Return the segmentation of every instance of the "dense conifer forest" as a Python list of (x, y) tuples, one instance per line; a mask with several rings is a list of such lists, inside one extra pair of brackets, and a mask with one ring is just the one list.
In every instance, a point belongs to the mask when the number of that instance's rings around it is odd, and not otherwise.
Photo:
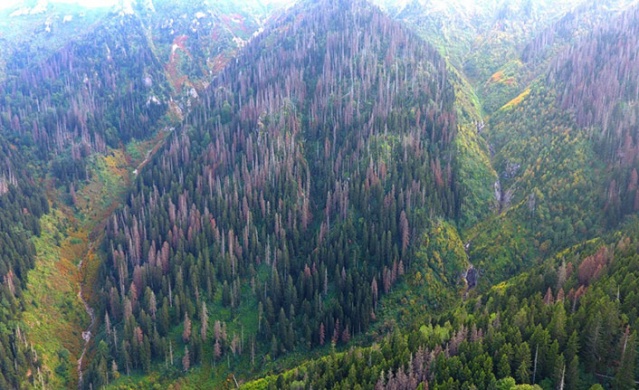
[[(172, 347), (176, 356), (198, 365), (210, 346), (216, 359), (248, 352), (275, 358), (300, 346), (306, 349), (332, 342), (345, 343), (368, 328), (382, 294), (387, 293), (410, 265), (413, 231), (421, 232), (425, 216), (456, 216), (459, 199), (454, 187), (454, 163), (448, 149), (456, 129), (452, 88), (445, 80), (445, 63), (433, 49), (379, 12), (360, 2), (327, 2), (314, 5), (320, 12), (298, 7), (245, 48), (239, 59), (213, 81), (203, 99), (203, 107), (194, 109), (183, 128), (168, 140), (161, 157), (154, 159), (140, 176), (126, 206), (109, 220), (105, 245), (107, 256), (103, 294), (110, 352), (121, 368), (150, 370), (152, 362), (169, 360)], [(229, 317), (218, 318), (210, 307), (228, 309), (231, 318), (241, 311), (251, 312), (253, 328), (225, 329)], [(170, 338), (174, 328), (182, 327), (182, 339)]]
[(33, 178), (26, 176), (26, 172), (22, 167), (25, 162), (4, 138), (0, 138), (0, 274), (2, 278), (0, 287), (0, 388), (18, 388), (27, 370), (35, 370), (38, 366), (37, 355), (27, 342), (24, 335), (24, 328), (16, 319), (23, 308), (23, 291), (28, 272), (34, 267), (35, 257), (35, 248), (29, 240), (31, 236), (40, 234), (40, 226), (38, 218), (48, 211), (49, 207), (43, 191)]
[(625, 0), (555, 2), (543, 0), (487, 1), (302, 0), (297, 2), (249, 0), (191, 1), (125, 0), (112, 7), (87, 8), (59, 2), (20, 3), (0, 9), (0, 373), (0, 389), (65, 388), (95, 389), (218, 388), (275, 389), (634, 389), (637, 385), (639, 241), (638, 111), (639, 91), (639, 6)]

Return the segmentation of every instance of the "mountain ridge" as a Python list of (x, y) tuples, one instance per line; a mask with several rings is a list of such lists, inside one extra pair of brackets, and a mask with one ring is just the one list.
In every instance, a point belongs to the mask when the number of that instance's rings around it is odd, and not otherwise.
[[(465, 12), (457, 2), (378, 2), (318, 0), (287, 7), (258, 1), (247, 4), (197, 2), (124, 4), (127, 12), (98, 11), (69, 19), (65, 8), (47, 25), (47, 13), (14, 17), (26, 31), (40, 31), (18, 43), (6, 35), (3, 92), (0, 104), (0, 148), (10, 161), (0, 171), (0, 200), (11, 199), (0, 222), (28, 224), (26, 231), (7, 231), (12, 242), (35, 242), (35, 252), (17, 255), (27, 268), (4, 261), (0, 281), (13, 309), (5, 312), (11, 328), (0, 330), (0, 347), (22, 344), (10, 357), (27, 363), (12, 371), (3, 359), (0, 383), (65, 387), (87, 387), (218, 386), (246, 385), (257, 388), (313, 386), (442, 387), (514, 388), (515, 383), (570, 388), (596, 382), (627, 389), (635, 362), (609, 345), (636, 344), (632, 287), (633, 261), (637, 181), (635, 126), (637, 92), (634, 87), (636, 9), (618, 0), (590, 6), (578, 0), (553, 7), (550, 2), (496, 2)], [(89, 334), (78, 376), (73, 363), (83, 345), (62, 340), (62, 331)], [(98, 315), (88, 330), (80, 299), (65, 296), (78, 287)], [(44, 303), (63, 314), (56, 328), (35, 311)], [(58, 283), (66, 277), (71, 281), (46, 299), (35, 290), (39, 284)], [(608, 306), (606, 321), (587, 316), (603, 303)], [(60, 335), (50, 342), (27, 346), (55, 328)], [(605, 342), (594, 340), (605, 321)], [(72, 275), (64, 268), (79, 263), (83, 267)], [(48, 202), (35, 188), (46, 185)], [(308, 361), (300, 367), (292, 361), (300, 356)], [(38, 327), (25, 333), (24, 321)]]

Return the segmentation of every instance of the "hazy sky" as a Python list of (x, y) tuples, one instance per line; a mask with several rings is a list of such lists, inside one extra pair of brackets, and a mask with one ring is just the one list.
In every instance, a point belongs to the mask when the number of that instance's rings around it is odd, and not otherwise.
[[(112, 6), (116, 4), (117, 0), (48, 0), (48, 3), (56, 3), (79, 4), (85, 6), (91, 7), (108, 6)], [(27, 3), (27, 1), (23, 0), (0, 0), (0, 8), (8, 8)]]
[[(48, 0), (48, 3), (58, 3), (77, 4), (90, 7), (112, 6), (119, 2), (116, 0)], [(25, 0), (0, 0), (0, 9), (5, 8), (13, 7), (17, 5), (34, 2), (33, 0), (29, 1)], [(261, 0), (265, 3), (291, 3), (296, 0)], [(240, 3), (244, 0), (234, 0)], [(162, 0), (165, 1), (171, 1), (169, 0)]]

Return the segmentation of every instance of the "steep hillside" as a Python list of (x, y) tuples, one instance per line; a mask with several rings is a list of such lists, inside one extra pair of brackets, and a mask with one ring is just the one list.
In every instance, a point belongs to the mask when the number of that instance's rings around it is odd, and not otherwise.
[(120, 0), (115, 7), (88, 8), (44, 0), (0, 9), (0, 388), (370, 388), (582, 389), (597, 385), (628, 390), (636, 386), (637, 346), (636, 280), (639, 197), (639, 135), (639, 8), (633, 0), (504, 1), (376, 0), (382, 11), (364, 0), (306, 0), (294, 5), (283, 0)]
[(156, 54), (163, 63), (166, 74), (174, 93), (173, 98), (181, 101), (185, 104), (176, 108), (180, 111), (186, 111), (192, 102), (206, 87), (210, 81), (211, 77), (223, 70), (226, 65), (249, 40), (262, 29), (271, 18), (281, 12), (283, 4), (263, 4), (260, 0), (236, 2), (230, 0), (216, 1), (197, 0), (186, 1), (156, 2), (154, 12), (148, 13), (144, 18), (149, 34), (152, 38)]
[(35, 248), (29, 238), (39, 235), (41, 227), (38, 218), (49, 210), (47, 201), (39, 185), (24, 168), (26, 162), (16, 151), (16, 147), (0, 136), (0, 307), (0, 388), (18, 388), (26, 379), (32, 382), (37, 379), (35, 374), (39, 366), (38, 358), (24, 336), (25, 328), (18, 320), (25, 304), (24, 291), (28, 272), (35, 266)]
[(31, 64), (28, 50), (16, 52), (7, 62), (7, 69), (10, 76), (2, 85), (3, 97), (0, 107), (2, 111), (2, 126), (12, 137), (25, 146), (32, 144), (36, 147), (38, 156), (44, 160), (50, 155), (57, 155), (52, 167), (54, 174), (64, 182), (85, 178), (85, 170), (82, 164), (83, 158), (94, 152), (105, 153), (108, 147), (115, 148), (133, 138), (141, 139), (149, 136), (166, 110), (167, 88), (161, 65), (154, 56), (138, 20), (126, 17), (123, 28), (112, 23), (98, 25), (85, 39), (71, 42), (42, 63)]
[(601, 23), (607, 23), (634, 2), (625, 0), (591, 1), (576, 0), (570, 1), (533, 1), (529, 0), (507, 1), (453, 1), (421, 0), (403, 2), (376, 0), (396, 18), (408, 24), (427, 40), (435, 45), (446, 58), (470, 80), (482, 102), (482, 106), (486, 113), (490, 114), (521, 93), (533, 79), (544, 73), (549, 62), (557, 53), (567, 49), (579, 39), (585, 36)]
[(636, 234), (637, 218), (623, 227), (626, 233), (619, 232), (602, 239), (592, 240), (568, 249), (539, 267), (493, 287), (484, 294), (469, 300), (445, 314), (423, 323), (416, 323), (409, 327), (395, 327), (389, 335), (372, 346), (355, 348), (307, 362), (287, 371), (246, 383), (241, 389), (294, 389), (303, 386), (327, 388), (424, 389), (430, 388), (443, 389), (471, 388), (490, 389), (595, 389), (601, 382), (606, 388), (631, 389), (635, 387), (637, 356), (637, 305), (636, 286), (639, 273)]
[(4, 92), (0, 107), (3, 130), (21, 146), (35, 145), (40, 159), (46, 160), (53, 154), (52, 172), (63, 182), (86, 179), (85, 157), (95, 152), (105, 154), (108, 148), (117, 148), (133, 139), (147, 139), (161, 129), (179, 122), (210, 76), (220, 70), (241, 44), (238, 35), (246, 41), (260, 26), (261, 20), (252, 20), (242, 14), (232, 14), (219, 2), (213, 7), (201, 2), (163, 3), (157, 12), (151, 3), (117, 13), (101, 8), (84, 12), (70, 6), (50, 5), (44, 12), (23, 14), (16, 10), (7, 18), (32, 34), (28, 42), (24, 42), (24, 35), (4, 34), (4, 80), (0, 86)]
[[(403, 326), (378, 344), (312, 360), (289, 371), (248, 383), (245, 388), (294, 388), (298, 386), (402, 388), (465, 388), (515, 388), (515, 383), (532, 383), (544, 388), (585, 388), (600, 383), (608, 388), (630, 389), (636, 387), (637, 331), (634, 284), (637, 263), (636, 222), (636, 118), (637, 8), (628, 8), (625, 2), (580, 6), (545, 29), (526, 47), (522, 60), (530, 67), (511, 97), (500, 92), (497, 98), (506, 100), (488, 109), (494, 112), (486, 125), (477, 128), (490, 144), (493, 164), (500, 177), (495, 184), (496, 213), (464, 233), (470, 261), (479, 269), (480, 291), (489, 291), (434, 319), (416, 314), (401, 317), (404, 321), (416, 320), (407, 336)], [(429, 231), (427, 246), (442, 249), (425, 251), (431, 270), (436, 259), (443, 259), (443, 268), (463, 256), (459, 239), (445, 227)], [(411, 291), (400, 294), (403, 303), (413, 308), (417, 282), (423, 275), (411, 271), (406, 278)], [(490, 285), (531, 267), (536, 268), (505, 283)], [(507, 59), (511, 56), (477, 56), (482, 59)], [(480, 99), (485, 105), (490, 95), (479, 91)], [(432, 242), (435, 237), (445, 238), (441, 243)], [(620, 228), (616, 234), (605, 233)]]
[[(227, 3), (171, 2), (171, 10), (155, 10), (151, 2), (107, 8), (84, 8), (69, 4), (39, 2), (29, 7), (18, 5), (0, 10), (0, 91), (0, 144), (2, 151), (0, 170), (0, 196), (2, 200), (2, 263), (0, 275), (3, 297), (1, 388), (18, 388), (20, 384), (35, 383), (53, 388), (76, 387), (84, 365), (94, 356), (91, 330), (90, 305), (94, 304), (95, 275), (103, 256), (94, 249), (100, 246), (103, 221), (120, 201), (137, 168), (141, 169), (159, 146), (171, 127), (179, 123), (198, 93), (175, 85), (176, 76), (183, 84), (204, 90), (204, 81), (219, 70), (243, 43), (233, 40), (239, 35), (247, 41), (277, 7), (248, 3), (242, 8), (229, 8)], [(225, 55), (221, 66), (207, 64), (208, 55), (218, 50)], [(188, 50), (189, 39), (199, 36), (199, 42), (207, 42), (207, 50)], [(183, 48), (196, 65), (182, 67)], [(190, 24), (191, 20), (199, 21), (205, 26), (200, 33)], [(162, 24), (170, 22), (172, 16), (179, 20), (169, 30)], [(46, 231), (38, 238), (41, 225)], [(52, 206), (51, 214), (41, 217)], [(204, 11), (207, 17), (197, 18)]]
[[(501, 177), (496, 189), (500, 204), (500, 214), (478, 227), (472, 237), (471, 256), (492, 268), (512, 273), (550, 253), (614, 227), (627, 215), (635, 212), (636, 182), (635, 117), (632, 113), (637, 102), (636, 73), (636, 34), (639, 22), (636, 7), (594, 31), (571, 50), (556, 58), (547, 76), (530, 86), (528, 90), (495, 113), (488, 124), (488, 138), (495, 153), (494, 164)], [(489, 271), (488, 275), (502, 274)]]
[[(371, 325), (379, 300), (409, 267), (413, 245), (432, 217), (456, 218), (459, 214), (459, 195), (455, 188), (456, 166), (450, 148), (457, 129), (453, 89), (447, 79), (445, 62), (434, 49), (368, 4), (358, 1), (304, 3), (292, 9), (244, 49), (238, 59), (214, 79), (198, 107), (141, 174), (127, 204), (108, 221), (103, 285), (106, 361), (115, 360), (120, 370), (150, 372), (168, 361), (169, 371), (204, 364), (203, 371), (218, 381), (225, 368), (210, 366), (222, 359), (244, 373), (266, 366), (270, 360), (291, 351), (304, 351), (330, 343), (345, 343)], [(96, 368), (91, 379), (96, 386), (108, 379)]]

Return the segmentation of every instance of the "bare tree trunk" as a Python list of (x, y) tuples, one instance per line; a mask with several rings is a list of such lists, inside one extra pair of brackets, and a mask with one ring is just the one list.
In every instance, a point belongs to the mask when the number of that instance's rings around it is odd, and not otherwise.
[(532, 384), (534, 384), (535, 383), (537, 366), (538, 356), (538, 346), (539, 348), (538, 344), (536, 347), (534, 363), (533, 375)]

